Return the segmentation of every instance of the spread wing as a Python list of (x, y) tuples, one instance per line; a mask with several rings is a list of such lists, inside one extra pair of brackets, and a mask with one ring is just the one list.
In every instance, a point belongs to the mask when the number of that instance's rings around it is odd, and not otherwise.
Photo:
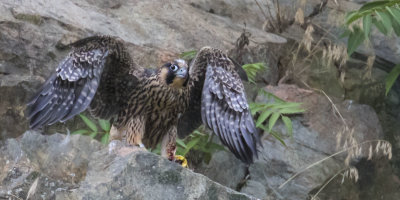
[(63, 122), (69, 119), (85, 110), (90, 106), (90, 111), (95, 117), (108, 118), (117, 113), (124, 102), (129, 87), (133, 87), (138, 80), (138, 76), (144, 70), (133, 63), (126, 49), (122, 40), (109, 36), (94, 36), (79, 41), (73, 44), (74, 49), (58, 66), (56, 70), (45, 83), (34, 98), (28, 104), (28, 117), (30, 121), (30, 128), (34, 129), (55, 123), (59, 121)]
[(192, 63), (189, 70), (189, 80), (188, 85), (190, 92), (189, 110), (181, 118), (178, 133), (181, 136), (197, 127), (201, 121), (218, 135), (222, 143), (227, 146), (236, 157), (247, 163), (252, 163), (257, 154), (257, 145), (259, 138), (249, 108), (244, 90), (243, 84), (236, 70), (233, 62), (219, 50), (207, 47), (201, 49)]

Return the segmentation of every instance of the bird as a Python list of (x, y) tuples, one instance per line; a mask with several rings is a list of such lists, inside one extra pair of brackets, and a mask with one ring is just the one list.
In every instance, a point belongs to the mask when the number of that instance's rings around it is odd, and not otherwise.
[(72, 50), (58, 65), (54, 73), (49, 77), (27, 105), (27, 110), (30, 129), (40, 129), (45, 126), (67, 121), (87, 109), (93, 117), (111, 120), (110, 140), (122, 140), (131, 145), (149, 148), (153, 148), (161, 142), (161, 156), (173, 161), (176, 157), (176, 138), (186, 136), (202, 124), (209, 128), (234, 155), (244, 163), (251, 164), (258, 156), (257, 148), (260, 144), (259, 136), (252, 117), (241, 78), (241, 68), (236, 66), (234, 61), (220, 50), (212, 47), (202, 47), (188, 65), (184, 59), (175, 59), (156, 69), (145, 68), (137, 64), (133, 59), (125, 41), (117, 36), (99, 35), (81, 39), (71, 44)]

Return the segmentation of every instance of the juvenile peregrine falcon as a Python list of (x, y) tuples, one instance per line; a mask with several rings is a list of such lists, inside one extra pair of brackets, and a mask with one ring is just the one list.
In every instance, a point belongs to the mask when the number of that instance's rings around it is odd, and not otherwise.
[(146, 69), (134, 63), (122, 39), (109, 36), (95, 36), (80, 40), (72, 44), (73, 50), (58, 66), (55, 73), (47, 80), (38, 93), (28, 105), (28, 117), (30, 121), (30, 128), (35, 129), (58, 122), (64, 122), (88, 108), (93, 116), (104, 119), (114, 118), (110, 134), (110, 139), (124, 139), (130, 144), (154, 148), (160, 141), (162, 148), (162, 156), (174, 161), (177, 133), (181, 136), (187, 135), (203, 122), (218, 136), (223, 144), (228, 147), (235, 156), (246, 163), (252, 163), (257, 154), (257, 144), (259, 140), (246, 98), (243, 85), (232, 61), (218, 49), (207, 47), (201, 48), (189, 67), (184, 60), (178, 59), (165, 64), (156, 70)]

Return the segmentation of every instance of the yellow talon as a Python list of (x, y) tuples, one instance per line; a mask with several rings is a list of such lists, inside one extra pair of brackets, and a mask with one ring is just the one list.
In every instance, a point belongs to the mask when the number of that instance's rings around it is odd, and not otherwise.
[(179, 163), (179, 165), (180, 163), (182, 167), (187, 168), (188, 168), (188, 166), (187, 159), (183, 156), (179, 155), (175, 155), (175, 162)]

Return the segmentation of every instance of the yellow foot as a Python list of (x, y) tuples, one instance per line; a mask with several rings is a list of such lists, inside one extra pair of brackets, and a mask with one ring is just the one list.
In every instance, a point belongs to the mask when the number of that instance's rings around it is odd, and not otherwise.
[(188, 168), (188, 166), (187, 159), (183, 156), (179, 155), (175, 155), (175, 162), (180, 164), (182, 167), (187, 168)]

